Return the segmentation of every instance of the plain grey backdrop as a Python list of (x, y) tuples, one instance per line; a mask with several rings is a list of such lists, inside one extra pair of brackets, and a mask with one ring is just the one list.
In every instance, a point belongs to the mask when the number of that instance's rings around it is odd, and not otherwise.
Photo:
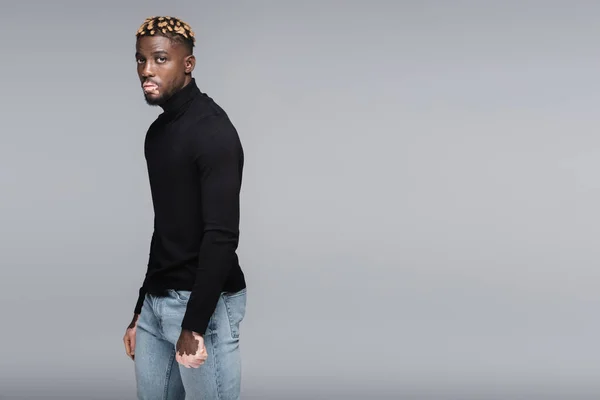
[(133, 365), (124, 352), (122, 336), (129, 321), (146, 266), (152, 222), (152, 209), (142, 145), (146, 129), (161, 110), (145, 105), (134, 63), (135, 32), (146, 16), (175, 15), (189, 22), (198, 37), (196, 78), (200, 87), (226, 109), (240, 133), (247, 157), (243, 187), (240, 256), (249, 286), (248, 310), (242, 329), (244, 399), (597, 399), (600, 395), (599, 304), (600, 221), (599, 24), (600, 3), (588, 1), (65, 1), (2, 1), (0, 14), (2, 42), (0, 180), (2, 199), (0, 213), (1, 273), (0, 399), (135, 399)]

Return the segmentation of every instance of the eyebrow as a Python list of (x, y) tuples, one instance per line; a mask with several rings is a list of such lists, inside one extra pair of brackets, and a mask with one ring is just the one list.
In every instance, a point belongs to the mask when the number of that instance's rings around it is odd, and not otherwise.
[[(151, 51), (151, 55), (167, 54), (169, 53), (165, 50), (156, 50), (152, 52)], [(135, 55), (136, 57), (141, 56), (143, 55), (139, 52), (139, 51), (135, 53)]]

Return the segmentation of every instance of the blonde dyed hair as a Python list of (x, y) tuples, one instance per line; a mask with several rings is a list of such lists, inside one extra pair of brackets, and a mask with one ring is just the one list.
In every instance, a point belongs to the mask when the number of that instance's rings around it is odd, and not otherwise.
[(195, 44), (195, 35), (193, 31), (187, 23), (176, 17), (164, 16), (153, 16), (145, 19), (144, 21), (137, 31), (136, 36), (138, 38), (146, 36), (152, 36), (161, 35), (188, 45), (192, 49)]

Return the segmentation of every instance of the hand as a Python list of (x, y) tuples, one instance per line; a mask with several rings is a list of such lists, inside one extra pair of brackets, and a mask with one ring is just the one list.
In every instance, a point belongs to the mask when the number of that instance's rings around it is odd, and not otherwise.
[(137, 322), (140, 314), (135, 314), (130, 324), (127, 328), (123, 340), (125, 345), (126, 353), (132, 360), (134, 360), (135, 346), (135, 341)]
[(176, 344), (176, 361), (187, 368), (197, 368), (205, 362), (208, 356), (204, 343), (203, 337), (197, 333), (189, 330), (183, 329)]

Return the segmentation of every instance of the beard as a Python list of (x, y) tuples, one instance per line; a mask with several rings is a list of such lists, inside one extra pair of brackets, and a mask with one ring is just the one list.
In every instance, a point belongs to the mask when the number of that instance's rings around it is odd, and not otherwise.
[(167, 94), (162, 94), (158, 96), (155, 96), (151, 94), (148, 94), (144, 93), (144, 98), (146, 103), (151, 106), (159, 106), (163, 104), (170, 96)]
[(163, 96), (153, 97), (155, 96), (150, 96), (146, 94), (144, 94), (144, 98), (147, 105), (154, 106), (159, 106), (164, 103)]
[(159, 93), (158, 95), (151, 93), (153, 92), (148, 93), (142, 92), (144, 96), (144, 99), (149, 106), (161, 106), (167, 102), (178, 90), (179, 88), (183, 86), (183, 83), (179, 84), (179, 82), (164, 82), (158, 86)]
[[(158, 96), (151, 93), (147, 93), (143, 92), (144, 98), (146, 103), (151, 106), (159, 106), (163, 105), (167, 101), (168, 101), (177, 90), (173, 87), (167, 91), (162, 85), (158, 87), (161, 91)], [(166, 90), (164, 92), (161, 90)]]

